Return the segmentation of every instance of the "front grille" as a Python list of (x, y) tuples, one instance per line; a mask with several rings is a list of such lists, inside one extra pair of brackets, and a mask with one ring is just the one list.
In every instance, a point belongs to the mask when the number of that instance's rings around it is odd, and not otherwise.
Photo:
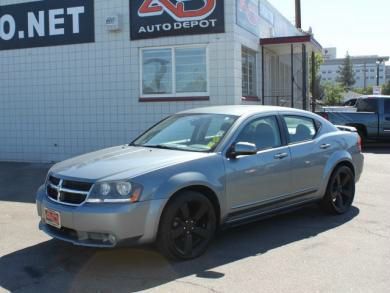
[(92, 183), (84, 182), (79, 181), (67, 180), (52, 176), (49, 176), (48, 183), (46, 188), (47, 196), (51, 199), (61, 203), (73, 205), (79, 205), (85, 201), (88, 194), (92, 186)]
[(49, 180), (51, 184), (52, 183), (54, 185), (59, 185), (60, 179), (52, 176), (49, 176)]

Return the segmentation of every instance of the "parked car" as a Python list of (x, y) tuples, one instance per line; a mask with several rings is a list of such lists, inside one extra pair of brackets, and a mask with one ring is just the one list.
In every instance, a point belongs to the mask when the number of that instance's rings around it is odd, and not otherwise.
[(359, 137), (351, 128), (345, 127), (340, 130), (322, 117), (306, 111), (286, 108), (265, 106), (221, 106), (196, 109), (179, 113), (161, 121), (129, 144), (110, 148), (77, 157), (54, 165), (48, 172), (45, 184), (38, 189), (36, 200), (38, 213), (41, 218), (39, 228), (51, 236), (78, 245), (98, 247), (109, 247), (156, 242), (163, 253), (169, 257), (179, 259), (192, 259), (205, 252), (216, 230), (247, 223), (294, 207), (317, 202), (329, 213), (342, 214), (349, 210), (355, 196), (355, 182), (359, 179), (363, 166), (363, 156), (360, 150)]
[(349, 99), (349, 100), (342, 104), (342, 106), (323, 106), (321, 110), (323, 112), (355, 112), (357, 111), (356, 106), (357, 98), (352, 98), (354, 99)]
[(319, 114), (331, 122), (337, 125), (343, 125), (355, 127), (363, 140), (390, 140), (390, 96), (374, 95), (369, 96), (363, 96), (357, 100), (355, 107), (357, 111), (353, 112), (347, 111), (329, 112), (321, 111)]
[(324, 106), (321, 108), (321, 112), (357, 112), (357, 111), (356, 107), (350, 106)]

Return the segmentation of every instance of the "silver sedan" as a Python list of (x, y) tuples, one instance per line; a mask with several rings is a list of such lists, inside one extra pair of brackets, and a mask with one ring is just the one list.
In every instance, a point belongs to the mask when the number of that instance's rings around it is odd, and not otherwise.
[(56, 164), (49, 171), (44, 185), (38, 190), (36, 198), (38, 213), (41, 218), (39, 228), (53, 237), (79, 245), (98, 247), (111, 247), (156, 242), (163, 253), (169, 257), (179, 259), (192, 259), (204, 253), (217, 229), (234, 226), (263, 218), (288, 209), (316, 202), (326, 211), (333, 214), (342, 214), (347, 212), (352, 204), (355, 193), (355, 185), (363, 169), (363, 156), (361, 152), (361, 141), (354, 129), (343, 127), (338, 128), (322, 118), (312, 113), (295, 109), (264, 106), (221, 106), (196, 109), (179, 113), (164, 119), (129, 144), (110, 148), (87, 154)]

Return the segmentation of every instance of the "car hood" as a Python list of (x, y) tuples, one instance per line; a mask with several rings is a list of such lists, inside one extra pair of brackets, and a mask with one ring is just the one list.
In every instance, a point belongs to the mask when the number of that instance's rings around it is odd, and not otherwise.
[(55, 165), (51, 168), (50, 172), (63, 178), (84, 179), (84, 180), (95, 181), (104, 179), (113, 180), (132, 178), (139, 175), (158, 169), (176, 164), (200, 158), (211, 155), (207, 153), (202, 153), (150, 148), (126, 146), (118, 146), (83, 155), (64, 161)]

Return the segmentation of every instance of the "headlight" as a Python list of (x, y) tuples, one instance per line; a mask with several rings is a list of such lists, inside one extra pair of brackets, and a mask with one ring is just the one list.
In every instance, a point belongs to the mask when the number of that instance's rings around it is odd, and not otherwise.
[(135, 202), (139, 201), (143, 187), (141, 185), (125, 181), (116, 181), (114, 182), (103, 182), (95, 183), (88, 197), (87, 202), (94, 203), (101, 203), (105, 202), (112, 203)]
[(120, 182), (116, 184), (116, 189), (118, 193), (122, 196), (128, 196), (130, 194), (132, 187), (131, 183), (127, 182)]

